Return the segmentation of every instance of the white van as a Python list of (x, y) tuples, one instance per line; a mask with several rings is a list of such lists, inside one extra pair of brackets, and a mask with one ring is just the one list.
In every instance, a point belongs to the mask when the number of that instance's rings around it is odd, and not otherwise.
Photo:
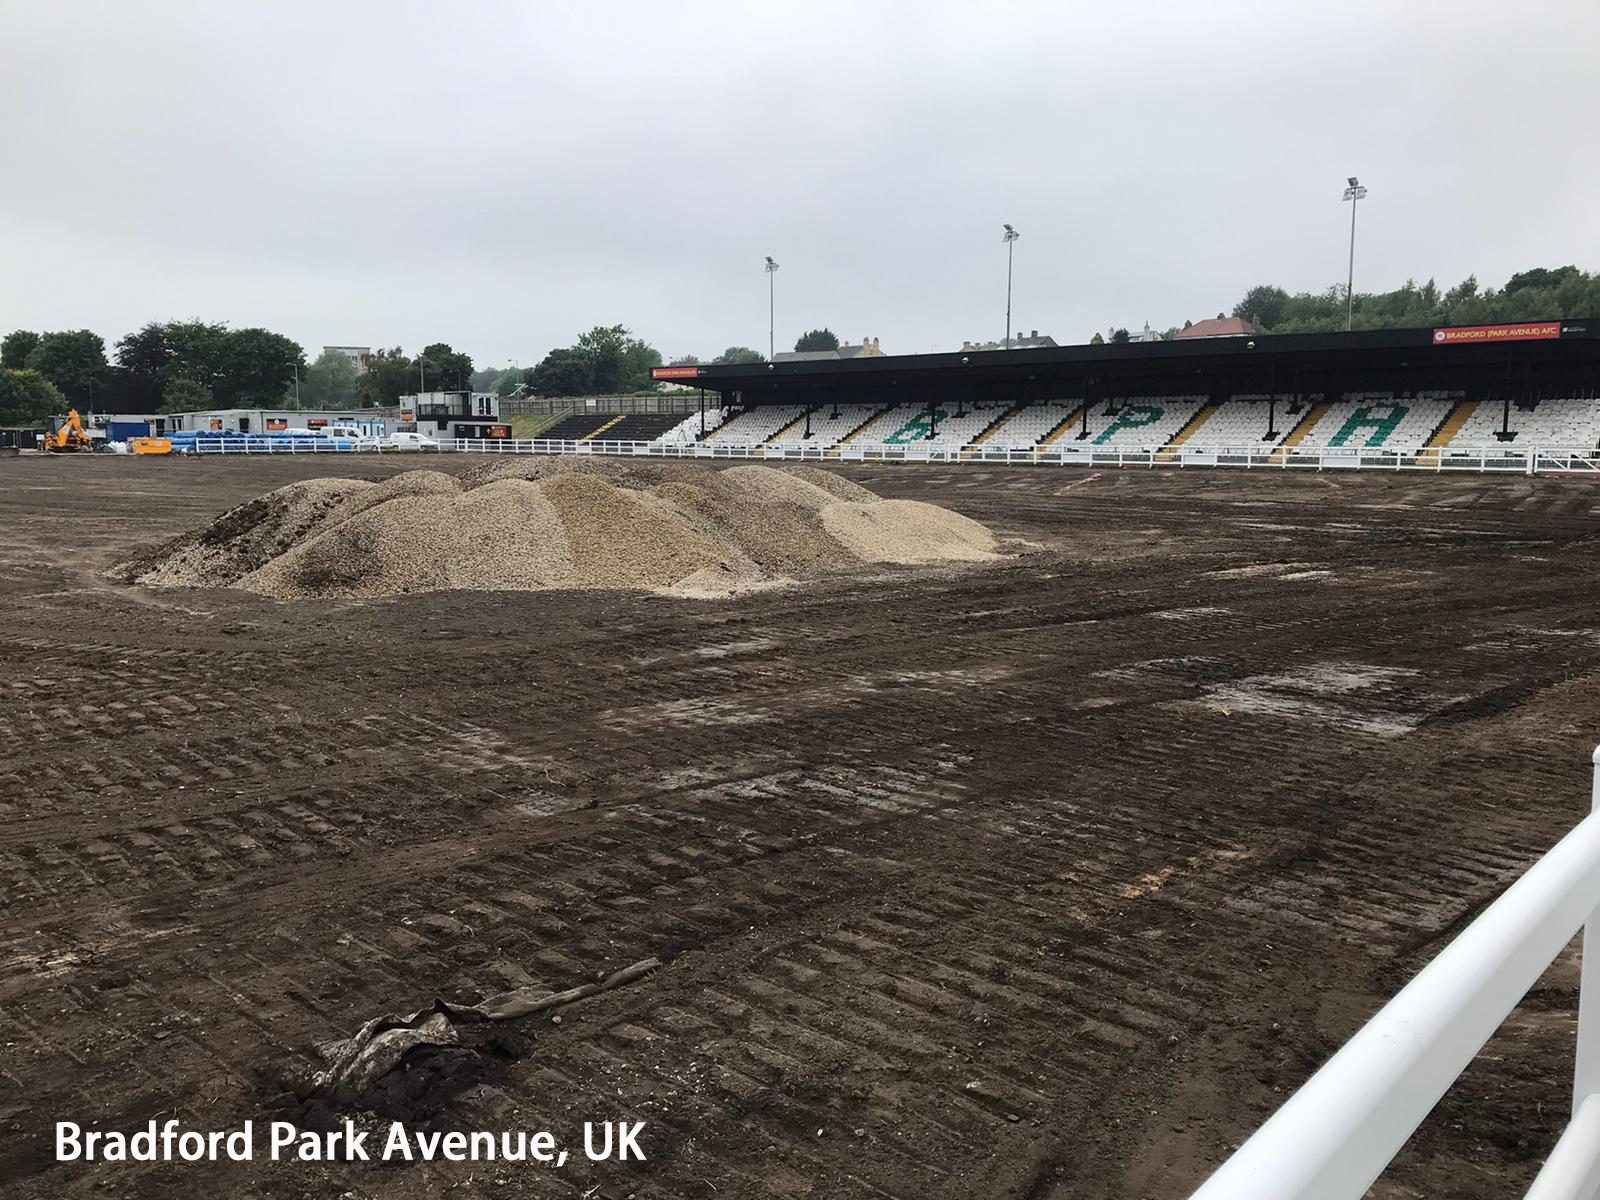
[(430, 449), (437, 450), (439, 446), (438, 440), (416, 432), (399, 431), (389, 435), (384, 444), (387, 448), (399, 450), (419, 450)]
[(320, 432), (325, 437), (355, 442), (359, 447), (369, 447), (377, 444), (377, 439), (365, 432), (358, 426), (350, 424), (341, 424), (324, 427)]

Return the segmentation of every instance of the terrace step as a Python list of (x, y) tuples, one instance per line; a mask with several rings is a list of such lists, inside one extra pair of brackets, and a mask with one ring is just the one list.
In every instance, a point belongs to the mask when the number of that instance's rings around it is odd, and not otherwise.
[(869, 429), (887, 416), (891, 409), (887, 408), (872, 415), (838, 441), (828, 452), (830, 457), (840, 457), (843, 447), (856, 440)]
[(769, 445), (784, 437), (802, 425), (809, 413), (809, 409), (798, 417), (775, 432), (760, 444)]
[(1085, 410), (1089, 407), (1091, 402), (1085, 401), (1053, 428), (1037, 443), (1037, 447), (1043, 447), (1051, 444), (1060, 439), (1068, 428), (1075, 422), (1080, 420)]
[(607, 421), (603, 424), (588, 434), (576, 440), (587, 441), (597, 438), (601, 434), (605, 432), (621, 422), (625, 418), (626, 414), (620, 414)]
[(1331, 403), (1324, 402), (1314, 405), (1284, 439), (1268, 460), (1272, 465), (1280, 465), (1286, 461), (1292, 449), (1305, 439), (1332, 407)]
[(1171, 462), (1177, 458), (1179, 449), (1186, 442), (1219, 411), (1221, 404), (1213, 401), (1205, 403), (1174, 436), (1158, 454), (1156, 458), (1156, 462)]
[(960, 456), (963, 460), (975, 456), (979, 447), (991, 439), (1005, 421), (1022, 407), (1017, 405), (1012, 405), (1003, 410), (997, 417), (980, 431), (962, 450)]
[(1456, 404), (1439, 427), (1425, 444), (1424, 449), (1417, 459), (1419, 465), (1437, 466), (1441, 457), (1439, 450), (1448, 445), (1461, 430), (1479, 405), (1479, 401), (1465, 400)]

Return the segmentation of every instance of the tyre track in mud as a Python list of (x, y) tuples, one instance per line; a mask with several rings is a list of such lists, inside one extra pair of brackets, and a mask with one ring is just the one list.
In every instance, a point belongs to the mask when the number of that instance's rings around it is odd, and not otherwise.
[[(62, 1113), (127, 1127), (190, 1095), (219, 1115), (259, 1113), (270, 1075), (375, 1013), (539, 983), (557, 989), (655, 953), (669, 968), (538, 1032), (533, 1055), (447, 1109), (458, 1128), (641, 1115), (655, 1124), (649, 1195), (1181, 1195), (1424, 958), (1434, 939), (1539, 854), (1579, 814), (1599, 652), (1587, 580), (1597, 560), (1524, 561), (1593, 532), (1599, 522), (1558, 487), (1506, 490), (1458, 479), (1394, 488), (1209, 474), (1113, 474), (1055, 496), (1066, 478), (1047, 469), (962, 475), (869, 467), (851, 474), (886, 493), (942, 502), (1048, 546), (998, 570), (823, 585), (714, 606), (610, 596), (493, 599), (478, 615), (438, 596), (389, 605), (323, 605), (304, 627), (258, 599), (206, 592), (191, 603), (215, 615), (188, 639), (107, 588), (77, 626), (71, 579), (36, 568), (0, 596), (6, 822), (0, 828), (0, 1012), (18, 1032), (0, 1117), (17, 1151), (0, 1168), (30, 1195), (92, 1189), (97, 1171), (44, 1166), (38, 1143)], [(1483, 1150), (1432, 1126), (1397, 1172), (1423, 1188), (1483, 1159)], [(245, 482), (206, 463), (194, 492), (146, 515), (152, 540), (230, 498), (203, 486)], [(606, 1177), (592, 1169), (516, 1177), (513, 1195), (578, 1195)], [(460, 1181), (451, 1168), (386, 1173), (385, 1194), (420, 1196)], [(1337, 532), (1262, 516), (1309, 493)], [(1534, 1147), (1503, 1149), (1491, 1178), (1504, 1186), (1531, 1177)], [(252, 1181), (240, 1167), (166, 1177), (194, 1190)], [(1494, 1075), (1496, 1095), (1536, 1093), (1540, 1075)], [(322, 1184), (364, 1189), (372, 1176), (329, 1167)], [(1186, 1109), (1180, 1079), (1196, 1073), (1215, 1090)], [(1563, 1105), (1560, 1064), (1548, 1064), (1545, 1109)], [(243, 463), (262, 491), (290, 465)]]

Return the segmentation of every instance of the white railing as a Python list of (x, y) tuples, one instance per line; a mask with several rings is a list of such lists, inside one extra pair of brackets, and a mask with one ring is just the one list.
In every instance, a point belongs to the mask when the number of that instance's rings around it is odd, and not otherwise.
[(1526, 1196), (1531, 1200), (1593, 1200), (1600, 1188), (1600, 921), (1600, 752), (1597, 748), (1590, 814), (1535, 863), (1330, 1059), (1192, 1196), (1190, 1200), (1359, 1200), (1453, 1082), (1576, 933), (1585, 928), (1571, 1121)]
[[(300, 454), (309, 453), (349, 453), (380, 448), (376, 443), (351, 439), (326, 438), (317, 436), (288, 438), (247, 436), (224, 438), (195, 438), (192, 443), (193, 452), (204, 453), (267, 454), (272, 453)], [(187, 452), (192, 444), (188, 439), (174, 440), (174, 452)]]
[[(1232, 447), (1119, 449), (1068, 442), (1029, 448), (928, 446), (924, 444), (853, 443), (824, 446), (772, 446), (715, 441), (697, 442), (444, 438), (426, 451), (498, 454), (608, 456), (784, 461), (907, 462), (1136, 467), (1227, 467), (1252, 469), (1376, 470), (1531, 474), (1569, 472), (1600, 472), (1600, 451), (1593, 448), (1502, 447), (1386, 448), (1275, 447), (1261, 444)], [(317, 453), (371, 450), (389, 453), (416, 449), (372, 443), (335, 445), (332, 439), (201, 439), (193, 444), (200, 453)]]

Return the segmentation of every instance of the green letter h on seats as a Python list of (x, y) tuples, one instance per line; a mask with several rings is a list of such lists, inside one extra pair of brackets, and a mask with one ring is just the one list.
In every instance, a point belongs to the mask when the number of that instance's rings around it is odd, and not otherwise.
[(1373, 431), (1363, 445), (1370, 448), (1382, 446), (1409, 411), (1408, 406), (1392, 405), (1387, 415), (1377, 416), (1375, 406), (1364, 406), (1355, 410), (1328, 444), (1331, 448), (1344, 446), (1349, 438), (1361, 429), (1369, 429)]

